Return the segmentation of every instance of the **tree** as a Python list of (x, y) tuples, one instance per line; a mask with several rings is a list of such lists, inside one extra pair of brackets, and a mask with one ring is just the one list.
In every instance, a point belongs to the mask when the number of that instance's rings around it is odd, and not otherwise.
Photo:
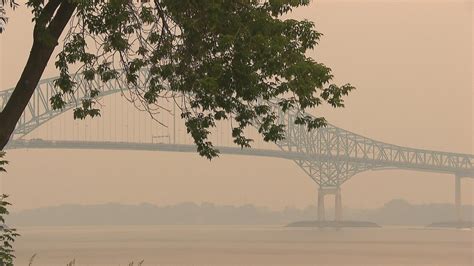
[[(232, 130), (233, 141), (244, 148), (250, 146), (252, 139), (245, 137), (244, 130), (250, 125), (255, 125), (266, 141), (276, 141), (283, 138), (285, 125), (277, 124), (277, 115), (271, 108), (270, 102), (278, 104), (283, 111), (297, 110), (300, 114), (295, 123), (305, 125), (310, 129), (323, 126), (327, 123), (323, 117), (315, 118), (304, 114), (305, 109), (328, 103), (334, 107), (344, 107), (343, 97), (354, 88), (350, 85), (338, 86), (330, 83), (333, 77), (329, 68), (304, 54), (316, 46), (321, 34), (316, 31), (312, 22), (281, 18), (295, 7), (309, 5), (309, 0), (160, 0), (135, 2), (130, 0), (111, 0), (107, 1), (85, 0), (29, 0), (26, 5), (31, 8), (34, 18), (33, 44), (27, 63), (11, 97), (0, 115), (0, 150), (6, 145), (44, 70), (68, 23), (70, 23), (55, 64), (60, 74), (54, 84), (61, 91), (50, 99), (53, 109), (60, 109), (65, 106), (68, 96), (74, 93), (77, 86), (72, 75), (78, 71), (82, 72), (86, 83), (97, 79), (106, 82), (124, 75), (134, 100), (149, 110), (160, 106), (159, 101), (166, 98), (177, 102), (189, 133), (193, 138), (201, 155), (211, 158), (219, 154), (207, 139), (217, 120), (232, 119), (236, 122)], [(87, 96), (74, 110), (74, 119), (81, 119), (100, 115), (97, 98), (100, 92), (97, 88), (90, 88)], [(148, 70), (147, 84), (138, 84), (138, 75), (143, 68)]]

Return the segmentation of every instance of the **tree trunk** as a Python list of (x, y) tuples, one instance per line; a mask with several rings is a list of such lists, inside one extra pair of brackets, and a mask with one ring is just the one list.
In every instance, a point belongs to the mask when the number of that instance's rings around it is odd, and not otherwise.
[[(19, 80), (11, 96), (2, 112), (0, 114), (0, 151), (4, 148), (8, 142), (14, 130), (16, 125), (27, 105), (36, 88), (56, 46), (57, 46), (59, 38), (65, 27), (72, 16), (76, 6), (66, 0), (56, 5), (57, 11), (52, 19), (46, 21), (51, 21), (46, 29), (38, 33), (35, 28), (33, 45), (25, 67)], [(37, 38), (38, 35), (49, 34), (48, 38)], [(49, 4), (57, 1), (50, 1)], [(43, 11), (44, 13), (47, 8), (45, 7)], [(54, 15), (51, 12), (50, 18)], [(49, 41), (54, 39), (54, 42)]]

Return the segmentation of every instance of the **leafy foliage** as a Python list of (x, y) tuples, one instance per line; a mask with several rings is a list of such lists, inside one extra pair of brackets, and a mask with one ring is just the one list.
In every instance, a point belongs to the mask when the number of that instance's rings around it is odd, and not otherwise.
[(5, 152), (1, 151), (0, 152), (0, 172), (6, 172), (6, 169), (4, 168), (8, 163), (8, 161), (1, 159), (5, 156)]
[(0, 0), (0, 33), (3, 33), (4, 29), (5, 31), (5, 26), (8, 20), (8, 19), (6, 16), (5, 6), (8, 6), (13, 9), (17, 7), (19, 5), (14, 1), (16, 0)]
[(35, 258), (36, 258), (37, 254), (36, 253), (34, 254), (30, 257), (28, 265), (31, 266), (32, 266)]
[[(14, 253), (13, 247), (13, 243), (19, 235), (15, 229), (10, 228), (6, 226), (5, 221), (5, 216), (9, 214), (8, 210), (8, 206), (12, 204), (5, 200), (9, 197), (6, 195), (1, 195), (0, 198), (0, 265), (13, 266), (13, 259), (15, 258)], [(8, 162), (2, 159), (5, 154), (4, 152), (0, 152), (0, 172), (6, 172), (4, 167)]]
[[(144, 262), (144, 260), (140, 260), (142, 261), (137, 262), (137, 266), (142, 266)], [(129, 266), (134, 266), (135, 265), (133, 261), (129, 263)]]
[[(326, 122), (323, 117), (315, 118), (304, 114), (304, 110), (327, 103), (334, 107), (344, 107), (343, 97), (355, 88), (348, 84), (340, 87), (330, 83), (333, 77), (329, 68), (304, 54), (315, 47), (321, 36), (314, 28), (314, 24), (306, 20), (283, 19), (282, 17), (294, 8), (308, 4), (310, 0), (181, 0), (160, 0), (135, 2), (126, 0), (102, 1), (88, 0), (30, 0), (26, 4), (33, 10), (35, 25), (35, 36), (49, 42), (47, 34), (42, 34), (50, 19), (48, 5), (54, 2), (68, 1), (76, 5), (76, 12), (55, 64), (60, 74), (54, 85), (61, 90), (50, 99), (54, 109), (64, 108), (69, 98), (78, 87), (87, 88), (89, 96), (74, 109), (74, 118), (83, 119), (100, 115), (97, 99), (101, 89), (89, 85), (98, 80), (105, 82), (125, 77), (126, 83), (123, 87), (130, 89), (130, 99), (152, 114), (160, 108), (160, 101), (173, 101), (178, 104), (188, 132), (192, 136), (200, 154), (209, 158), (217, 156), (218, 152), (209, 140), (210, 128), (215, 127), (217, 120), (233, 119), (232, 137), (235, 143), (243, 147), (249, 147), (253, 141), (245, 136), (245, 127), (255, 125), (266, 141), (277, 141), (284, 138), (285, 125), (278, 123), (278, 114), (272, 106), (279, 105), (283, 111), (296, 110), (300, 115), (296, 123), (305, 125), (310, 129), (324, 126)], [(84, 84), (78, 84), (70, 70), (70, 66), (78, 66), (85, 78)], [(139, 77), (145, 68), (146, 78)]]

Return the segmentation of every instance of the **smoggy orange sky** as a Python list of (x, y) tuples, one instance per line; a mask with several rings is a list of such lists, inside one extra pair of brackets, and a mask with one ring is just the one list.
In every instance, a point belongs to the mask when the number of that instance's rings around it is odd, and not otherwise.
[[(305, 18), (315, 22), (318, 31), (324, 34), (319, 46), (308, 54), (332, 68), (337, 83), (351, 82), (358, 89), (346, 99), (346, 109), (336, 110), (325, 107), (312, 111), (325, 116), (333, 124), (368, 137), (394, 144), (418, 148), (473, 154), (473, 38), (473, 3), (468, 1), (338, 1), (321, 0), (312, 2), (311, 6), (298, 9), (291, 16), (301, 19)], [(315, 203), (317, 186), (291, 161), (268, 158), (244, 157), (225, 155), (210, 162), (194, 154), (116, 151), (14, 150), (8, 152), (9, 173), (3, 176), (3, 191), (9, 194), (16, 210), (68, 203), (92, 204), (109, 202), (132, 203), (148, 202), (159, 205), (172, 204), (185, 201), (240, 205), (248, 203), (279, 209), (288, 206), (304, 207)], [(343, 185), (343, 206), (375, 208), (394, 198), (403, 198), (415, 203), (442, 202), (454, 202), (454, 177), (442, 174), (392, 170), (388, 171), (370, 171), (358, 174)], [(31, 17), (27, 9), (22, 7), (14, 12), (9, 12), (10, 21), (6, 32), (0, 36), (1, 67), (0, 88), (7, 89), (15, 84), (25, 63), (31, 44)], [(463, 184), (463, 203), (473, 203), (474, 180), (464, 179)], [(43, 77), (56, 76), (54, 64), (50, 63)]]

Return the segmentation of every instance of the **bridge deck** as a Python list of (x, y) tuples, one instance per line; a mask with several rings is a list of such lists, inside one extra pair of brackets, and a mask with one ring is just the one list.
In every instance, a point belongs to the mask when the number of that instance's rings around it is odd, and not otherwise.
[[(401, 169), (421, 171), (436, 172), (452, 174), (459, 174), (466, 177), (474, 177), (474, 173), (473, 169), (463, 169), (444, 167), (441, 164), (439, 168), (435, 168), (431, 165), (424, 166), (419, 164), (413, 165), (402, 163), (393, 162), (389, 163), (383, 160), (373, 160), (354, 158), (344, 155), (335, 156), (331, 154), (326, 154), (313, 155), (302, 152), (292, 152), (280, 150), (259, 149), (232, 147), (217, 147), (222, 154), (267, 157), (285, 159), (295, 161), (342, 161), (340, 162), (349, 161), (355, 163), (366, 164), (370, 164), (372, 170), (392, 169)], [(196, 153), (196, 145), (184, 144), (148, 143), (107, 142), (99, 141), (59, 141), (37, 140), (13, 140), (7, 147), (7, 149), (82, 149), (105, 150), (130, 150), (151, 151)]]

